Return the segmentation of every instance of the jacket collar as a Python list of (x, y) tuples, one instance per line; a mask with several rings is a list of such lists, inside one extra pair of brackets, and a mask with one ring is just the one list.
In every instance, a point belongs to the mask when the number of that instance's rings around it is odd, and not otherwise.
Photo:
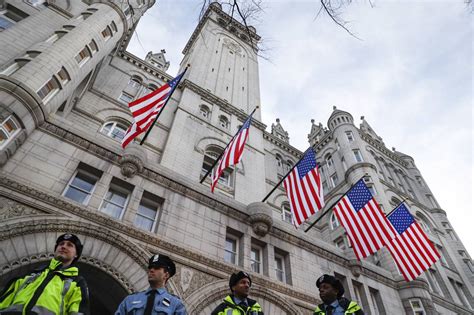
[(62, 262), (54, 258), (50, 261), (48, 268), (50, 271), (54, 271), (60, 273), (65, 276), (71, 277), (74, 276), (78, 276), (79, 272), (78, 268), (72, 265), (63, 269), (62, 268)]

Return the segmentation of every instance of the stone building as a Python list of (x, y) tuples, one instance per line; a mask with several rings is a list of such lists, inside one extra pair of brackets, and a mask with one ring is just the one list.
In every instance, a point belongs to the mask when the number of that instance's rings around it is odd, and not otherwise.
[(60, 233), (71, 232), (79, 235), (86, 246), (78, 265), (89, 283), (93, 314), (112, 314), (125, 294), (147, 288), (146, 263), (152, 253), (166, 253), (177, 262), (178, 274), (169, 282), (169, 290), (181, 296), (190, 314), (208, 314), (228, 292), (228, 275), (242, 268), (253, 275), (252, 296), (261, 302), (266, 314), (310, 314), (319, 301), (315, 281), (323, 273), (332, 273), (343, 281), (348, 297), (359, 301), (368, 314), (472, 314), (474, 285), (472, 261), (410, 156), (388, 148), (363, 117), (358, 128), (350, 113), (335, 108), (326, 125), (312, 123), (308, 139), (318, 153), (327, 205), (333, 203), (362, 175), (386, 213), (404, 199), (442, 255), (441, 261), (414, 282), (406, 283), (386, 250), (360, 262), (356, 260), (343, 230), (333, 215), (328, 215), (306, 234), (307, 224), (297, 230), (292, 226), (289, 205), (281, 186), (265, 203), (259, 202), (303, 154), (289, 143), (289, 136), (278, 119), (268, 133), (257, 109), (242, 161), (237, 167), (226, 170), (214, 194), (210, 193), (210, 179), (199, 184), (201, 177), (255, 106), (260, 105), (258, 60), (253, 43), (259, 40), (256, 30), (230, 20), (217, 3), (209, 7), (183, 50), (182, 70), (189, 63), (191, 67), (143, 146), (133, 143), (123, 150), (119, 143), (132, 119), (126, 104), (170, 80), (165, 52), (149, 53), (144, 61), (126, 51), (129, 39), (144, 12), (155, 3), (151, 0), (110, 1), (37, 1), (0, 1), (0, 287), (11, 277), (27, 272), (51, 258), (55, 239)]

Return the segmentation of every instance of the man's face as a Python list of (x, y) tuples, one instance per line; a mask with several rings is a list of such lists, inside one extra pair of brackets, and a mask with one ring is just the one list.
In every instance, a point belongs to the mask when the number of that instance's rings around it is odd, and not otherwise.
[(250, 281), (248, 278), (244, 278), (240, 280), (231, 288), (234, 294), (234, 295), (240, 298), (245, 298), (249, 295), (250, 287)]
[(152, 288), (159, 288), (164, 286), (167, 280), (170, 276), (169, 273), (166, 268), (162, 267), (152, 267), (148, 269), (148, 279), (149, 283)]
[(319, 288), (320, 296), (320, 297), (324, 303), (329, 304), (336, 300), (338, 294), (338, 290), (331, 285), (327, 283), (322, 283)]
[(55, 258), (60, 261), (66, 266), (71, 264), (74, 259), (76, 258), (77, 254), (76, 248), (74, 243), (70, 241), (66, 240), (64, 240), (60, 242), (56, 248), (55, 253)]

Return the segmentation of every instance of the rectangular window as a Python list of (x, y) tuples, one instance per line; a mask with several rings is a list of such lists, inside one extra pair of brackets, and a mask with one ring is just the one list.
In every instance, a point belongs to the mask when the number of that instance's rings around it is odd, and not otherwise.
[(286, 282), (285, 267), (284, 259), (283, 257), (279, 255), (275, 255), (275, 267), (276, 277), (279, 281), (284, 282)]
[(118, 31), (116, 24), (113, 20), (111, 23), (111, 27), (114, 33)]
[(59, 89), (59, 84), (55, 78), (53, 77), (42, 86), (37, 92), (38, 96), (45, 102), (51, 98)]
[(345, 133), (347, 138), (349, 142), (353, 142), (354, 140), (353, 134), (352, 131), (346, 131)]
[(367, 185), (368, 190), (369, 190), (373, 197), (374, 196), (377, 194), (375, 187), (374, 186), (374, 185)]
[(414, 315), (426, 315), (425, 310), (421, 300), (419, 299), (410, 299), (409, 302)]
[(260, 273), (262, 272), (262, 266), (261, 268), (262, 262), (262, 250), (258, 247), (252, 247), (251, 250), (250, 261), (251, 259), (251, 268), (253, 272)]
[(421, 176), (417, 176), (415, 177), (417, 182), (420, 187), (424, 187), (424, 183), (422, 178)]
[(429, 269), (428, 272), (425, 273), (428, 280), (428, 281), (431, 291), (437, 294), (441, 294), (441, 289), (438, 283), (437, 278), (436, 271), (432, 269)]
[(95, 41), (93, 40), (91, 40), (90, 44), (89, 42), (89, 47), (92, 53), (93, 54), (98, 51), (98, 47)]
[(229, 263), (237, 265), (236, 264), (238, 263), (237, 259), (238, 255), (238, 238), (234, 237), (235, 236), (228, 235), (225, 240), (225, 249), (224, 260)]
[(14, 121), (11, 116), (10, 116), (1, 123), (0, 128), (0, 148), (2, 148), (7, 142), (7, 140), (12, 138), (19, 130), (18, 126), (17, 125)]
[(436, 247), (440, 255), (440, 261), (443, 266), (449, 267), (448, 263), (445, 257), (445, 253), (444, 248), (443, 248), (440, 246), (436, 245)]
[(338, 183), (338, 177), (336, 173), (333, 173), (335, 174), (331, 175), (330, 179), (331, 181), (332, 187), (335, 187)]
[(70, 81), (70, 77), (67, 71), (63, 66), (60, 71), (57, 74), (60, 79), (60, 80), (63, 85), (69, 81)]
[(85, 46), (75, 57), (75, 59), (80, 66), (82, 66), (89, 58), (90, 60), (91, 54), (88, 48), (86, 47)]
[(150, 231), (154, 231), (156, 227), (157, 220), (158, 214), (158, 210), (160, 206), (160, 201), (159, 197), (145, 191), (140, 202), (135, 219), (134, 225), (144, 230)]
[(27, 17), (28, 17), (28, 14), (27, 14), (15, 7), (10, 4), (6, 4), (6, 9), (0, 9), (0, 32), (10, 27), (14, 24), (18, 22)]
[(290, 205), (285, 203), (282, 207), (282, 220), (289, 223), (292, 223), (292, 215)]
[(274, 248), (274, 261), (275, 275), (277, 280), (291, 285), (290, 259), (289, 254), (286, 252), (280, 249), (276, 248)]
[(133, 96), (129, 95), (128, 93), (122, 92), (119, 98), (119, 102), (120, 101), (123, 103), (127, 104), (133, 101)]
[(386, 313), (381, 296), (378, 290), (374, 289), (369, 287), (370, 299), (371, 299), (372, 307), (374, 311), (373, 314), (386, 314)]
[(450, 278), (448, 278), (455, 291), (457, 296), (462, 304), (467, 307), (470, 308), (471, 308), (469, 301), (464, 290), (463, 284)]
[(100, 207), (100, 211), (105, 213), (114, 218), (121, 219), (128, 204), (131, 193), (133, 190), (133, 186), (124, 181), (114, 177), (111, 181), (109, 189), (103, 199), (102, 203)]
[(354, 290), (355, 295), (355, 299), (362, 308), (363, 309), (369, 309), (368, 304), (367, 298), (363, 284), (353, 280), (352, 282)]
[(334, 242), (337, 248), (342, 249), (340, 250), (344, 250), (346, 249), (346, 245), (344, 241), (344, 238), (342, 237), (339, 238), (334, 241)]
[(363, 162), (363, 158), (361, 153), (360, 150), (356, 149), (357, 150), (353, 150), (354, 157), (356, 162)]
[(74, 175), (70, 180), (63, 193), (63, 196), (84, 205), (88, 204), (91, 197), (98, 181), (102, 175), (101, 171), (81, 162), (78, 167)]
[(106, 41), (112, 37), (112, 32), (109, 26), (107, 26), (101, 33), (103, 37), (104, 37)]

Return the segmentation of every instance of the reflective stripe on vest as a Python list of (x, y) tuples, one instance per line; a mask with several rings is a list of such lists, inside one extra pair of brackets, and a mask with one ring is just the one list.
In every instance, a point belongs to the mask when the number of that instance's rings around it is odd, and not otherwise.
[(55, 315), (55, 312), (52, 311), (42, 306), (38, 306), (36, 305), (32, 308), (31, 312), (32, 312), (37, 315)]
[(67, 278), (69, 279), (66, 279), (64, 285), (61, 297), (60, 310), (59, 314), (62, 315), (63, 315), (64, 303), (65, 297), (70, 288), (71, 284), (73, 280), (71, 278)]

